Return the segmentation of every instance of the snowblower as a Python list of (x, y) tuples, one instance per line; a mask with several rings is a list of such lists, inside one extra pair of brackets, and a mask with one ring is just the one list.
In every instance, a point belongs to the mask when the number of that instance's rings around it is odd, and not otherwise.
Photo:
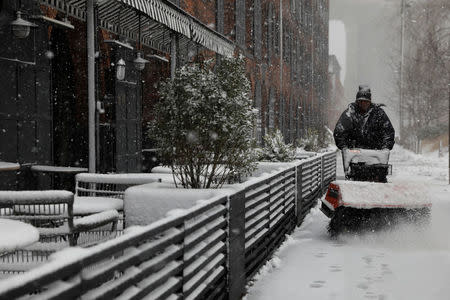
[(326, 195), (322, 200), (321, 209), (324, 214), (331, 219), (328, 228), (330, 235), (335, 236), (341, 233), (353, 233), (379, 230), (393, 227), (402, 222), (425, 224), (429, 222), (431, 203), (428, 196), (422, 191), (426, 190), (418, 183), (412, 183), (404, 181), (387, 182), (387, 175), (392, 174), (392, 166), (388, 164), (390, 151), (386, 150), (354, 149), (344, 149), (342, 152), (345, 176), (345, 180), (336, 180), (329, 185)]

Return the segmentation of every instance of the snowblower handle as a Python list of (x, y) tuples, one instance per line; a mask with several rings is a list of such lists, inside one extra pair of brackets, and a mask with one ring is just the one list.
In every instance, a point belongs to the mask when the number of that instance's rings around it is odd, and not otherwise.
[(343, 161), (344, 169), (345, 174), (347, 175), (349, 170), (350, 163), (365, 163), (366, 165), (383, 164), (388, 165), (390, 150), (386, 149), (381, 150), (363, 149), (354, 148), (352, 149), (346, 149), (348, 148), (342, 150)]

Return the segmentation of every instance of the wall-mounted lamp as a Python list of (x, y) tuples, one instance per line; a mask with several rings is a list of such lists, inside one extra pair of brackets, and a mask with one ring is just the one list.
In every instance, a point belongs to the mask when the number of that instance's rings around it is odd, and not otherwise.
[(116, 78), (119, 80), (124, 80), (125, 76), (125, 71), (126, 65), (125, 61), (122, 58), (117, 62), (116, 67)]
[(17, 18), (9, 24), (12, 26), (12, 31), (15, 37), (20, 38), (26, 38), (29, 34), (30, 32), (30, 28), (35, 27), (39, 27), (35, 24), (30, 22), (23, 19), (22, 18), (22, 13), (19, 11), (17, 11)]
[(136, 59), (133, 61), (134, 65), (137, 70), (141, 71), (145, 68), (145, 64), (149, 61), (143, 58), (142, 57), (142, 53), (138, 51)]
[(97, 111), (99, 114), (103, 114), (105, 113), (104, 102), (102, 101), (97, 101), (96, 104)]
[(139, 15), (138, 37), (138, 50), (136, 60), (135, 58), (133, 62), (135, 67), (138, 71), (142, 71), (145, 67), (145, 64), (149, 61), (142, 57), (143, 55), (143, 53), (141, 51), (141, 15)]
[(147, 55), (148, 58), (151, 58), (159, 60), (166, 62), (169, 62), (169, 60), (165, 57), (153, 54), (151, 55)]

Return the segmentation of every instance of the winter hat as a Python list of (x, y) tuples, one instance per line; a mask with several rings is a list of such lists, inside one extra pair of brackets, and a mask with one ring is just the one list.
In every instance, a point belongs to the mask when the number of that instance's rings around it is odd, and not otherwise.
[(359, 89), (356, 95), (356, 100), (362, 100), (371, 101), (371, 91), (369, 86), (367, 85), (359, 85)]

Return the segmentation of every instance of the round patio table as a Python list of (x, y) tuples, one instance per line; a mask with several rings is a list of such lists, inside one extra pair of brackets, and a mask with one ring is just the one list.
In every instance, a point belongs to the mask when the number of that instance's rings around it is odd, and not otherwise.
[(0, 219), (0, 253), (12, 251), (31, 245), (39, 240), (39, 232), (36, 228), (29, 224), (20, 221), (7, 219)]

